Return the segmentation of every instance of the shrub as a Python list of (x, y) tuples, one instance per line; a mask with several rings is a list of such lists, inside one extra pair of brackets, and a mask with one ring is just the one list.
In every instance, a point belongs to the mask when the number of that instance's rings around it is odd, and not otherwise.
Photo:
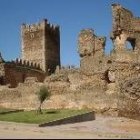
[(38, 92), (37, 92), (39, 103), (40, 101), (39, 106), (37, 110), (38, 113), (41, 114), (42, 114), (42, 109), (41, 109), (43, 102), (47, 99), (49, 99), (51, 94), (50, 93), (46, 87), (44, 86), (42, 86)]

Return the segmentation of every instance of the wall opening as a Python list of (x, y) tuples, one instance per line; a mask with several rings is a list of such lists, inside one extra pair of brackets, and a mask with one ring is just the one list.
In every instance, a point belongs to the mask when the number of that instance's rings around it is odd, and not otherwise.
[(126, 42), (126, 48), (129, 50), (134, 50), (135, 48), (135, 39), (131, 39), (129, 38)]

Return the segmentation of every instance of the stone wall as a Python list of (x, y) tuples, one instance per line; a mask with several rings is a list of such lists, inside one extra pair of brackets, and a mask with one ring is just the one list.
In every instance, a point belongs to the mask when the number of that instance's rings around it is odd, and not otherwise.
[(37, 109), (38, 107), (39, 102), (37, 98), (36, 92), (37, 92), (39, 88), (42, 84), (37, 82), (29, 82), (31, 83), (27, 82), (28, 83), (24, 82), (26, 83), (19, 83), (17, 87), (15, 88), (9, 88), (6, 86), (1, 86), (0, 91), (0, 107), (3, 107), (15, 109), (15, 108), (18, 109), (26, 109), (28, 110)]
[(20, 83), (23, 83), (27, 77), (36, 77), (39, 82), (43, 82), (46, 76), (44, 72), (38, 68), (33, 66), (26, 66), (20, 63), (12, 62), (3, 62), (5, 63), (1, 63), (3, 70), (1, 69), (0, 71), (3, 71), (3, 75), (1, 75), (1, 85), (5, 85), (8, 84), (10, 85), (8, 86), (13, 88), (17, 86), (19, 82)]
[(60, 69), (60, 73), (54, 74), (49, 76), (45, 79), (44, 83), (35, 82), (35, 81), (28, 79), (26, 79), (24, 83), (20, 83), (16, 88), (8, 88), (4, 86), (1, 86), (0, 95), (0, 106), (10, 108), (26, 109), (27, 110), (37, 109), (37, 108), (39, 104), (36, 93), (40, 88), (43, 85), (47, 87), (51, 93), (51, 98), (43, 103), (43, 108), (73, 108), (77, 109), (88, 108), (95, 110), (97, 112), (111, 111), (112, 114), (112, 115), (116, 115), (110, 110), (115, 110), (117, 108), (116, 103), (117, 103), (115, 94), (110, 95), (105, 92), (107, 87), (106, 81), (104, 80), (100, 80), (99, 75), (89, 76), (83, 74), (78, 70), (71, 69), (63, 70), (62, 68), (62, 72)]
[(80, 57), (89, 56), (98, 55), (96, 54), (100, 55), (97, 57), (99, 57), (103, 55), (104, 55), (104, 51), (105, 43), (106, 38), (104, 37), (98, 37), (94, 34), (94, 30), (90, 29), (83, 29), (85, 30), (81, 30), (80, 34), (79, 32), (78, 43), (78, 50)]
[(57, 26), (52, 25), (49, 23), (48, 23), (46, 19), (37, 24), (27, 25), (28, 24), (23, 24), (21, 28), (22, 47), (21, 52), (22, 50), (22, 58), (23, 60), (27, 60), (34, 63), (40, 64), (41, 69), (47, 73), (45, 74), (49, 74), (53, 73), (57, 65), (60, 65), (60, 38), (59, 27)]
[(82, 30), (79, 34), (78, 41), (78, 51), (81, 58), (80, 63), (80, 68), (84, 73), (92, 75), (93, 74), (101, 72), (102, 73), (106, 68), (107, 62), (107, 58), (104, 54), (105, 40), (106, 40), (105, 37), (99, 37), (95, 35), (93, 30), (91, 29), (84, 29), (86, 30)]
[(38, 25), (26, 25), (24, 23), (21, 27), (21, 35), (22, 45), (21, 52), (23, 61), (24, 60), (28, 60), (30, 62), (36, 63), (40, 64), (41, 69), (45, 70), (44, 63), (45, 60), (43, 59), (45, 58), (44, 53), (44, 35), (45, 37), (44, 30), (44, 24), (42, 23)]
[(126, 41), (129, 41), (131, 44), (134, 51), (139, 51), (140, 49), (140, 32), (139, 34), (140, 28), (140, 18), (134, 17), (132, 13), (128, 10), (122, 7), (121, 5), (117, 4), (112, 4), (113, 21), (113, 29), (111, 35), (111, 39), (112, 39), (114, 44), (115, 50), (122, 50), (126, 49)]
[[(53, 74), (49, 76), (45, 77), (43, 72), (38, 68), (28, 67), (25, 63), (21, 65), (17, 65), (12, 63), (6, 63), (0, 59), (0, 81), (2, 84), (2, 76), (7, 75), (7, 79), (10, 81), (9, 77), (12, 77), (14, 85), (16, 83), (23, 82), (25, 83), (19, 83), (17, 87), (13, 89), (3, 86), (0, 87), (0, 106), (16, 108), (27, 109), (35, 109), (38, 105), (37, 97), (35, 93), (39, 90), (40, 86), (43, 85), (47, 87), (52, 94), (51, 98), (43, 103), (43, 108), (75, 108), (79, 109), (84, 108), (91, 108), (97, 112), (106, 113), (106, 112), (112, 115), (118, 115), (118, 111), (122, 116), (127, 116), (132, 117), (134, 112), (138, 117), (140, 105), (139, 102), (139, 98), (140, 86), (139, 88), (140, 71), (139, 38), (139, 28), (135, 28), (133, 22), (138, 22), (140, 19), (136, 19), (130, 11), (117, 4), (112, 4), (113, 16), (113, 30), (111, 36), (114, 45), (114, 49), (112, 50), (110, 55), (106, 56), (104, 53), (105, 41), (105, 37), (99, 37), (95, 35), (93, 29), (86, 29), (81, 31), (78, 37), (78, 51), (81, 58), (80, 63), (80, 68), (74, 68), (72, 67), (66, 68), (58, 66)], [(59, 41), (57, 37), (52, 40), (51, 36), (57, 36), (53, 34), (58, 32), (53, 32), (45, 35), (49, 41), (45, 44), (48, 44), (46, 54), (46, 66), (48, 63), (51, 72), (54, 72), (54, 68), (58, 62), (59, 54), (55, 52), (60, 51), (56, 47)], [(131, 50), (126, 49), (126, 41), (128, 41), (133, 45)], [(38, 79), (30, 78), (30, 77), (35, 77)], [(27, 79), (23, 81), (23, 77)], [(44, 83), (43, 81), (44, 77), (45, 78)], [(37, 82), (40, 81), (41, 83)]]
[(128, 78), (123, 81), (120, 86), (120, 100), (118, 102), (119, 116), (123, 116), (133, 118), (131, 119), (136, 119), (140, 120), (140, 76), (134, 76), (129, 78)]
[(46, 65), (45, 63), (46, 67), (46, 70), (48, 70), (48, 74), (54, 73), (56, 68), (56, 66), (60, 66), (61, 65), (60, 58), (60, 35), (59, 28), (57, 25), (56, 27), (52, 25), (52, 27), (48, 26), (46, 27), (45, 34), (45, 57), (46, 61), (45, 59), (46, 63), (45, 61)]

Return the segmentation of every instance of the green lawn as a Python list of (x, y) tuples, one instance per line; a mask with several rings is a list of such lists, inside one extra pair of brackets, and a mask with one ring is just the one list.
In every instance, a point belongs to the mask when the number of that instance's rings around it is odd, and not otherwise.
[(14, 109), (2, 108), (0, 108), (0, 114), (3, 113), (11, 111), (15, 110)]
[[(54, 110), (56, 109), (51, 109), (49, 110), (43, 110), (43, 114), (37, 114), (36, 111), (24, 111), (12, 113), (2, 114), (0, 114), (0, 121), (7, 121), (16, 122), (31, 123), (38, 124), (48, 122), (59, 119), (67, 117), (76, 115), (81, 114), (88, 112), (90, 111), (88, 110), (80, 110), (64, 109), (60, 109)], [(1, 108), (0, 111), (1, 113)]]

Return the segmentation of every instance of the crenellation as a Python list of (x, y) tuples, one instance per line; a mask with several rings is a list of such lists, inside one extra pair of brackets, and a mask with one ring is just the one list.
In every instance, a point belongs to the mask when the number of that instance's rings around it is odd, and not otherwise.
[(27, 66), (30, 66), (30, 62), (28, 61), (26, 61)]
[(38, 69), (39, 70), (40, 69), (40, 65), (35, 62), (31, 62), (26, 60), (21, 60), (23, 59), (16, 58), (15, 62), (14, 60), (13, 60), (8, 63), (11, 64), (9, 63), (13, 64), (17, 66), (20, 66), (34, 69)]
[(40, 28), (41, 30), (41, 26), (39, 25), (34, 25), (36, 24), (31, 25), (25, 24), (27, 25), (22, 26), (22, 30), (27, 33), (30, 32), (35, 32), (39, 30)]
[(57, 37), (59, 34), (59, 26), (57, 24), (56, 26), (52, 24), (48, 23), (47, 25), (46, 23), (46, 30), (50, 35), (51, 36), (54, 38), (59, 38)]
[(28, 66), (26, 64), (26, 60), (23, 60), (22, 63), (23, 66)]
[(53, 25), (54, 24), (50, 23), (50, 28), (53, 29)]
[(19, 63), (16, 64), (22, 65), (22, 59), (19, 59)]

